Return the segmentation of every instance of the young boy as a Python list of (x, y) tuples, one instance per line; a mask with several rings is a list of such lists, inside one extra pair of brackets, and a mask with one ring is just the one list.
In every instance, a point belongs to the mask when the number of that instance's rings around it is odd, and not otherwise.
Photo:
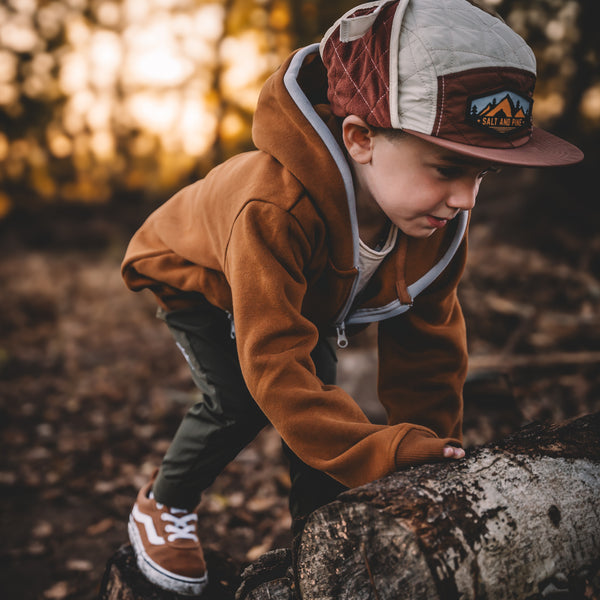
[[(252, 135), (258, 150), (232, 158), (177, 194), (151, 215), (132, 240), (123, 263), (123, 277), (132, 290), (150, 289), (157, 296), (161, 312), (205, 397), (185, 417), (155, 479), (140, 491), (130, 519), (129, 533), (141, 570), (157, 585), (183, 594), (199, 594), (208, 581), (194, 511), (202, 492), (234, 457), (270, 421), (282, 437), (291, 464), (290, 508), (299, 532), (306, 515), (347, 488), (370, 482), (405, 466), (435, 460), (461, 458), (462, 389), (467, 366), (465, 327), (456, 291), (466, 260), (466, 226), (484, 173), (500, 164), (545, 166), (575, 163), (583, 157), (576, 147), (530, 124), (536, 60), (527, 44), (503, 22), (465, 0), (380, 0), (357, 7), (335, 23), (320, 44), (297, 50), (265, 84), (256, 111)], [(335, 351), (331, 338), (343, 349), (351, 332), (378, 322), (379, 397), (389, 416), (387, 425), (370, 423), (353, 399), (335, 384)]]

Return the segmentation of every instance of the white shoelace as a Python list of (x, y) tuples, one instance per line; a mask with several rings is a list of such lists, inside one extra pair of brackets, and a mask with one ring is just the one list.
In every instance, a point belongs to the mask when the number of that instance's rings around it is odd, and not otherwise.
[[(170, 542), (180, 539), (190, 539), (196, 542), (199, 542), (196, 532), (196, 525), (198, 518), (195, 512), (188, 512), (186, 509), (172, 508), (167, 507), (168, 513), (166, 512), (161, 514), (161, 520), (171, 522), (165, 526), (165, 531), (170, 534), (166, 539)], [(165, 508), (163, 504), (156, 502), (156, 505), (159, 510)], [(181, 513), (183, 516), (176, 516)], [(152, 499), (153, 494), (149, 495)]]

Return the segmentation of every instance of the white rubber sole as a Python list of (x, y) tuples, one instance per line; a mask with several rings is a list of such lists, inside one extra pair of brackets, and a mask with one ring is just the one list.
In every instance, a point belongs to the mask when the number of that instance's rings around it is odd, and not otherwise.
[(159, 565), (148, 556), (145, 550), (139, 533), (135, 524), (130, 515), (128, 526), (129, 538), (135, 553), (137, 565), (146, 578), (154, 584), (163, 589), (184, 595), (193, 596), (200, 596), (208, 583), (208, 572), (202, 578), (192, 578), (179, 575), (168, 571)]

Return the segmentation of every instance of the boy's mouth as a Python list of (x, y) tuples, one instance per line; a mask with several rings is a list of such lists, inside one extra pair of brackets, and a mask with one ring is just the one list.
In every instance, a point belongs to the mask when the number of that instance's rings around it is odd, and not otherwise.
[(435, 228), (442, 228), (448, 223), (449, 219), (441, 218), (436, 217), (432, 215), (427, 215), (427, 219), (430, 225), (431, 226)]

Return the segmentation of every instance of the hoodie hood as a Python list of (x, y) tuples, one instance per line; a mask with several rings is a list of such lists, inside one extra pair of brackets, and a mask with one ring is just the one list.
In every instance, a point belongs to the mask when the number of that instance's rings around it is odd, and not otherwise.
[(337, 122), (328, 105), (326, 72), (320, 58), (318, 43), (295, 51), (266, 82), (260, 94), (253, 122), (252, 137), (257, 148), (269, 154), (284, 166), (300, 181), (324, 218), (331, 240), (330, 248), (332, 261), (339, 269), (353, 269), (358, 263), (358, 230), (352, 174), (337, 134), (338, 128)]

